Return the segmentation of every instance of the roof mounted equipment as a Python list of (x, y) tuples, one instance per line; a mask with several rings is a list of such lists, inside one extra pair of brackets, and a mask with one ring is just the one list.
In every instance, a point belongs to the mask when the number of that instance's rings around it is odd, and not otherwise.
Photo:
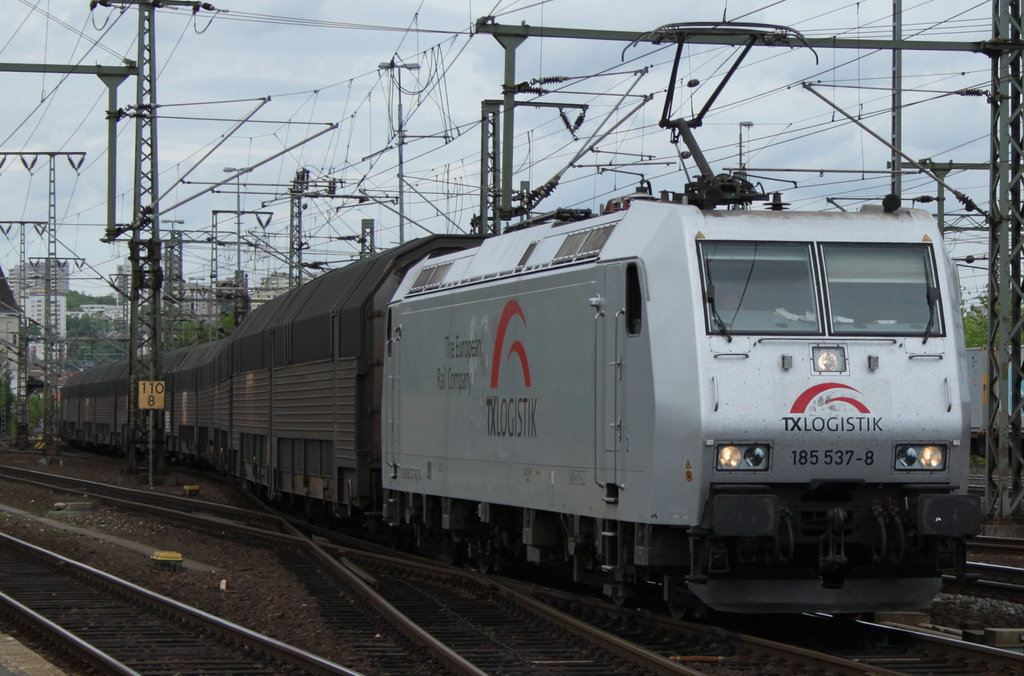
[[(768, 198), (742, 175), (715, 175), (695, 139), (691, 130), (702, 125), (704, 117), (754, 44), (787, 44), (792, 37), (810, 48), (805, 38), (798, 32), (785, 26), (756, 23), (678, 23), (665, 25), (638, 38), (630, 46), (646, 41), (658, 44), (665, 42), (675, 42), (677, 47), (661, 119), (659, 125), (672, 131), (672, 143), (677, 144), (682, 139), (700, 171), (698, 179), (686, 185), (685, 194), (689, 202), (703, 209), (712, 209), (719, 204), (745, 204)], [(742, 51), (698, 114), (691, 121), (684, 118), (671, 119), (678, 69), (684, 44), (691, 36), (729, 34), (746, 37)]]

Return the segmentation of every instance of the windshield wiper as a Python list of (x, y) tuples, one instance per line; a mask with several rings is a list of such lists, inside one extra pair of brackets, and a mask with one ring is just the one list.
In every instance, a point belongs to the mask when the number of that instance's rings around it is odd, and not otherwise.
[(721, 334), (727, 338), (728, 342), (732, 342), (732, 338), (725, 323), (721, 318), (716, 306), (715, 299), (715, 288), (710, 278), (710, 271), (708, 271), (708, 281), (707, 298), (708, 306), (712, 314), (712, 318), (719, 328)]
[(926, 292), (926, 297), (929, 309), (929, 318), (924, 331), (922, 344), (926, 344), (935, 321), (936, 313), (936, 308), (940, 297), (938, 288), (934, 286), (928, 286)]

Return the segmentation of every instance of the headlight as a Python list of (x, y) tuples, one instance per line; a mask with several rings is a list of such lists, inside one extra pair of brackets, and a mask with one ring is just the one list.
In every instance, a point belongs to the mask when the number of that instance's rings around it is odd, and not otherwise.
[(727, 445), (718, 447), (718, 465), (720, 469), (732, 469), (738, 466), (742, 457), (740, 450), (737, 446)]
[(897, 445), (895, 455), (895, 466), (897, 470), (944, 470), (946, 446), (937, 444), (907, 444), (905, 445)]
[(936, 445), (929, 445), (921, 449), (920, 461), (923, 466), (930, 469), (941, 469), (944, 465), (944, 449)]
[(815, 372), (845, 372), (847, 369), (845, 351), (843, 347), (839, 346), (832, 346), (828, 347), (812, 347), (812, 358), (813, 368)]
[(768, 468), (769, 464), (770, 447), (766, 444), (723, 444), (718, 446), (717, 469), (722, 470), (764, 470)]
[(744, 451), (744, 463), (748, 466), (755, 469), (761, 467), (767, 461), (767, 448), (760, 446), (749, 446)]
[(898, 465), (903, 468), (910, 468), (916, 465), (917, 463), (919, 452), (916, 447), (908, 446), (902, 446), (897, 448), (896, 456)]

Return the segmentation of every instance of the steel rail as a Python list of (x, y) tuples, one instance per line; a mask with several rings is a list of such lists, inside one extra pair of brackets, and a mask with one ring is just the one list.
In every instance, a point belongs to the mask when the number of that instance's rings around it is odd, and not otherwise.
[(594, 644), (626, 659), (654, 673), (664, 676), (702, 676), (704, 672), (683, 666), (636, 644), (577, 619), (510, 587), (481, 576), (473, 576), (479, 583), (487, 585), (510, 601), (534, 614), (539, 615), (556, 625)]
[[(101, 484), (94, 484), (97, 489), (88, 491), (77, 491), (58, 484), (51, 484), (45, 481), (23, 478), (16, 478), (20, 482), (65, 492), (77, 492), (86, 494), (102, 502), (128, 510), (148, 513), (152, 515), (180, 522), (188, 522), (201, 527), (213, 527), (228, 528), (256, 537), (273, 540), (282, 543), (305, 547), (307, 538), (254, 526), (224, 518), (175, 509), (156, 505), (103, 495), (102, 491), (108, 488), (116, 489), (120, 488)], [(138, 490), (137, 495), (147, 498), (152, 495)], [(288, 527), (284, 521), (280, 520), (281, 529)], [(0, 478), (9, 478), (4, 475), (0, 468)], [(264, 521), (271, 521), (264, 514)], [(42, 476), (52, 476), (42, 472)]]
[(162, 502), (178, 506), (183, 512), (202, 511), (218, 514), (225, 518), (272, 523), (277, 521), (279, 517), (252, 510), (189, 498), (158, 493), (69, 477), (57, 474), (35, 471), (0, 464), (0, 478), (42, 485), (64, 491), (93, 495), (121, 496), (129, 500), (133, 498), (148, 502)]
[[(205, 527), (220, 527), (308, 550), (330, 572), (340, 577), (373, 605), (381, 615), (415, 643), (420, 645), (455, 672), (464, 676), (489, 676), (419, 627), (382, 597), (369, 585), (359, 577), (359, 572), (345, 567), (319, 547), (316, 541), (304, 535), (284, 517), (272, 516), (285, 532), (276, 532), (226, 519), (112, 497), (102, 494), (108, 490), (147, 500), (153, 497), (151, 493), (91, 482), (84, 482), (92, 487), (88, 494), (105, 503), (128, 509)], [(4, 474), (6, 467), (0, 466), (0, 478), (9, 478), (33, 485), (67, 491), (66, 487), (48, 483), (50, 477), (65, 478), (59, 475), (16, 469), (21, 476), (11, 477)], [(174, 503), (186, 509), (193, 509), (196, 501), (174, 497)], [(257, 514), (268, 520), (268, 515), (232, 507), (241, 515)], [(69, 483), (80, 481), (68, 477)]]
[(906, 676), (900, 672), (872, 666), (829, 654), (734, 632), (724, 628), (687, 622), (647, 612), (610, 605), (598, 599), (591, 599), (560, 591), (502, 579), (501, 584), (538, 603), (544, 603), (531, 597), (540, 595), (589, 606), (611, 612), (627, 615), (641, 623), (663, 630), (695, 634), (708, 639), (715, 638), (725, 639), (742, 649), (766, 655), (774, 659), (811, 662), (817, 665), (826, 665), (829, 672), (849, 676)]
[(466, 570), (455, 569), (424, 561), (385, 555), (333, 545), (328, 546), (344, 555), (356, 558), (362, 557), (386, 564), (404, 567), (424, 574), (462, 578), (501, 594), (504, 598), (532, 614), (540, 615), (551, 622), (592, 643), (621, 656), (630, 661), (656, 673), (671, 676), (685, 675), (690, 676), (699, 676), (703, 673), (670, 661), (645, 649), (561, 612), (518, 591), (504, 581), (500, 582), (493, 578)]
[(985, 659), (986, 667), (993, 673), (1021, 673), (1024, 669), (1024, 655), (1009, 651), (946, 637), (939, 636), (909, 627), (897, 627), (879, 624), (862, 620), (856, 620), (859, 624), (897, 635), (911, 635), (930, 650), (970, 661)]
[[(330, 573), (338, 576), (362, 595), (396, 628), (459, 674), (482, 676), (486, 674), (422, 629), (375, 591), (372, 578), (349, 562), (339, 562), (335, 557), (363, 558), (420, 571), (428, 574), (463, 578), (490, 588), (531, 613), (543, 615), (548, 620), (589, 641), (655, 673), (693, 676), (700, 673), (664, 658), (648, 650), (568, 616), (530, 597), (538, 589), (530, 585), (495, 579), (464, 570), (452, 569), (427, 561), (381, 554), (329, 543), (322, 543), (301, 534), (296, 527), (282, 517), (281, 524), (289, 532), (279, 533), (224, 519), (104, 496), (99, 492), (109, 489), (131, 490), (87, 481), (96, 488), (88, 493), (103, 501), (129, 509), (140, 509), (166, 518), (186, 520), (205, 526), (220, 526), (298, 546), (306, 546)], [(691, 624), (615, 607), (614, 612), (635, 614), (642, 621), (667, 628), (723, 638), (743, 644), (749, 649), (784, 659), (802, 659), (825, 662), (838, 673), (895, 676), (897, 672), (759, 638), (735, 634), (724, 629)], [(600, 606), (607, 606), (599, 601), (545, 589), (542, 594)], [(194, 508), (195, 501), (175, 498), (186, 509)], [(147, 498), (152, 495), (142, 490), (132, 492)], [(46, 485), (44, 481), (21, 479), (39, 485)], [(48, 478), (55, 475), (25, 471)], [(248, 509), (238, 511), (249, 515)], [(1013, 544), (1000, 543), (1005, 548)], [(1011, 539), (993, 538), (997, 541)]]
[(991, 598), (1018, 603), (1024, 602), (1024, 569), (968, 561), (966, 568), (967, 578), (958, 580), (955, 576), (943, 576), (943, 592), (953, 593), (976, 597)]
[[(515, 590), (489, 577), (466, 570), (451, 568), (431, 563), (334, 546), (330, 546), (349, 557), (369, 559), (379, 563), (405, 568), (422, 574), (452, 578), (460, 578), (499, 594), (507, 601), (528, 613), (539, 617), (598, 647), (606, 650), (644, 669), (663, 676), (703, 676), (702, 672), (671, 661), (651, 651), (594, 626), (581, 621)], [(355, 566), (346, 559), (347, 566)]]
[(52, 641), (73, 652), (84, 662), (107, 673), (119, 676), (140, 676), (142, 675), (73, 634), (0, 591), (0, 602), (10, 614), (15, 615), (32, 626), (37, 631), (48, 637)]
[(293, 535), (214, 516), (179, 511), (174, 509), (150, 504), (141, 503), (90, 493), (103, 502), (130, 510), (143, 512), (177, 521), (190, 522), (199, 526), (228, 528), (250, 535), (283, 543), (289, 543), (299, 545), (305, 545), (306, 538), (302, 536), (297, 537)]
[(0, 540), (14, 547), (31, 552), (42, 560), (58, 565), (91, 582), (121, 595), (137, 603), (202, 628), (248, 649), (260, 652), (282, 663), (296, 666), (318, 676), (361, 676), (359, 673), (277, 640), (184, 604), (65, 557), (1, 533)]
[(425, 649), (455, 672), (464, 676), (488, 676), (487, 672), (481, 670), (429, 633), (424, 630), (389, 602), (367, 581), (365, 573), (361, 574), (349, 566), (344, 565), (332, 557), (314, 540), (304, 538), (294, 526), (286, 525), (294, 537), (305, 539), (310, 550), (320, 563), (354, 589), (376, 608), (378, 612), (410, 639)]
[(967, 551), (975, 553), (1009, 554), (1024, 555), (1024, 540), (1014, 538), (987, 536), (977, 536), (966, 540), (966, 547)]

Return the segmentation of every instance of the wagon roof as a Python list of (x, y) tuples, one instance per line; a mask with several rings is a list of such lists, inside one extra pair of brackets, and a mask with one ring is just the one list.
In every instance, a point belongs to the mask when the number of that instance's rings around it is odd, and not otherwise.
[[(391, 274), (404, 271), (417, 261), (428, 255), (453, 251), (478, 245), (484, 238), (480, 236), (456, 235), (434, 235), (414, 240), (379, 254), (358, 260), (344, 267), (327, 273), (308, 282), (302, 286), (269, 301), (252, 313), (229, 339), (233, 342), (285, 325), (319, 319), (327, 321), (335, 314), (342, 316), (342, 322), (357, 319), (365, 303)], [(324, 324), (324, 329), (329, 330), (329, 324)]]

